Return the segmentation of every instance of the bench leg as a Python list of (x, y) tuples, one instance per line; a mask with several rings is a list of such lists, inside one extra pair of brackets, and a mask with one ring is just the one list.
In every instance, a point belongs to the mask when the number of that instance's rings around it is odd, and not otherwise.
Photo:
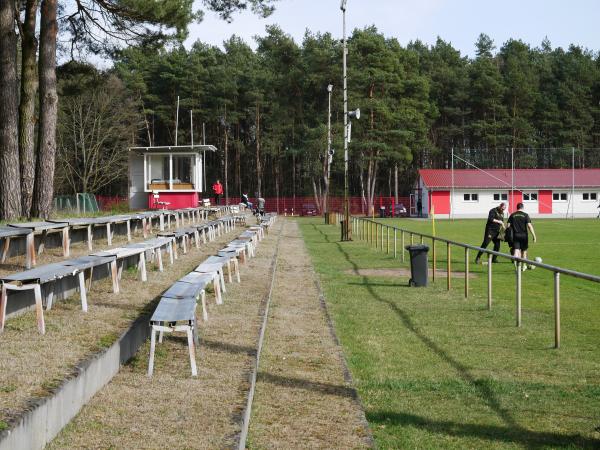
[(168, 251), (170, 260), (170, 264), (173, 265), (174, 263), (173, 245), (172, 240), (168, 245)]
[(223, 304), (222, 296), (220, 286), (220, 281), (218, 276), (214, 278), (213, 283), (213, 288), (215, 292), (215, 296), (216, 304), (219, 305)]
[(89, 270), (89, 274), (86, 278), (86, 288), (88, 292), (91, 290), (93, 278), (93, 268), (92, 266)]
[(203, 320), (204, 321), (206, 322), (208, 319), (207, 309), (206, 304), (206, 295), (204, 290), (202, 290), (200, 295), (202, 308)]
[(10, 237), (6, 237), (4, 240), (2, 255), (0, 262), (3, 263), (5, 262), (7, 257), (10, 245), (11, 238)]
[(224, 271), (222, 267), (220, 271), (218, 271), (219, 278), (220, 276), (221, 287), (222, 293), (227, 293), (226, 288), (224, 280)]
[(203, 245), (207, 243), (206, 230), (207, 229), (203, 229), (202, 232)]
[(200, 244), (199, 233), (196, 229), (194, 232), (194, 238), (197, 250), (198, 249), (200, 248)]
[(70, 242), (69, 231), (69, 227), (67, 226), (62, 229), (62, 234), (63, 240), (62, 238), (63, 252), (63, 256), (66, 258), (70, 256)]
[(126, 221), (127, 233), (127, 241), (130, 242), (131, 242), (132, 238), (131, 231), (131, 224), (130, 220), (128, 220)]
[(175, 260), (179, 259), (178, 258), (178, 244), (176, 238), (174, 238), (171, 245), (174, 255)]
[(187, 336), (189, 351), (190, 360), (192, 376), (195, 377), (197, 376), (197, 370), (195, 358), (195, 347), (193, 335), (191, 326), (189, 327), (186, 332), (187, 332)]
[(145, 250), (139, 254), (138, 270), (140, 273), (141, 280), (142, 282), (146, 282), (147, 280), (146, 265)]
[(164, 271), (162, 255), (162, 248), (160, 247), (159, 246), (156, 250), (157, 253), (156, 254), (158, 261), (158, 269), (161, 273), (162, 272)]
[(27, 254), (26, 259), (26, 268), (28, 269), (36, 265), (36, 259), (35, 242), (34, 233), (32, 232), (26, 236), (26, 250)]
[(93, 249), (93, 236), (92, 225), (88, 225), (87, 228), (87, 240), (88, 250), (91, 252)]
[(156, 332), (153, 326), (151, 326), (151, 340), (150, 351), (149, 360), (148, 371), (148, 375), (150, 378), (153, 374), (154, 358), (156, 343)]
[(122, 274), (124, 265), (124, 261), (122, 260), (120, 261), (118, 261), (117, 265), (118, 263), (117, 276), (118, 280), (121, 280), (122, 278)]
[(120, 290), (119, 285), (119, 276), (117, 266), (117, 262), (118, 261), (114, 260), (109, 263), (112, 282), (113, 288), (113, 293), (118, 294)]
[(145, 240), (147, 237), (147, 229), (146, 218), (142, 218), (142, 226), (143, 236)]
[(240, 277), (239, 263), (238, 263), (237, 259), (234, 259), (234, 264), (236, 276), (237, 282), (239, 283), (241, 282)]
[(187, 243), (188, 237), (187, 235), (183, 235), (182, 240), (183, 249), (183, 253), (184, 255), (187, 254)]
[(164, 214), (161, 214), (159, 217), (159, 227), (160, 231), (164, 231)]
[(78, 273), (79, 287), (80, 294), (81, 300), (82, 311), (86, 313), (88, 309), (87, 300), (87, 296), (85, 284), (85, 279), (84, 272), (82, 271)]
[(46, 284), (46, 310), (51, 310), (53, 304), (54, 290), (54, 283), (50, 283), (52, 284)]
[(111, 227), (110, 223), (107, 223), (106, 226), (107, 242), (108, 246), (112, 246), (112, 238)]
[(35, 305), (36, 311), (36, 315), (37, 319), (38, 329), (41, 334), (45, 334), (45, 324), (43, 311), (42, 300), (41, 289), (40, 285), (35, 285), (33, 289), (34, 289), (34, 293), (36, 306)]
[(1, 333), (4, 329), (6, 316), (7, 296), (7, 290), (6, 285), (2, 284), (1, 288), (0, 299), (0, 331)]
[(192, 324), (192, 328), (194, 341), (195, 346), (198, 347), (199, 345), (199, 338), (198, 327), (196, 318), (194, 318), (194, 320)]
[(232, 283), (231, 262), (231, 260), (228, 260), (227, 262), (228, 280), (229, 283)]

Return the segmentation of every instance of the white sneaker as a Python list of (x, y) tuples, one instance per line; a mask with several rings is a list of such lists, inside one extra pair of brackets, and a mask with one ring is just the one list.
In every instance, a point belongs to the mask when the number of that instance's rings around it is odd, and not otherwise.
[(524, 272), (527, 270), (528, 266), (525, 264), (523, 264), (522, 269), (523, 273)]

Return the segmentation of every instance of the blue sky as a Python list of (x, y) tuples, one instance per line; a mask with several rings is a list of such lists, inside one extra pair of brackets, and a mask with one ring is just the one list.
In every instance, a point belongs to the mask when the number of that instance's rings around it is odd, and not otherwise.
[[(484, 32), (493, 38), (497, 47), (510, 38), (518, 38), (537, 47), (547, 35), (553, 47), (566, 47), (574, 43), (595, 51), (600, 49), (600, 27), (597, 22), (600, 17), (600, 0), (375, 0), (348, 0), (347, 11), (347, 25), (349, 30), (374, 25), (388, 37), (396, 37), (403, 45), (418, 38), (429, 44), (434, 43), (437, 36), (449, 41), (464, 54), (474, 56), (474, 43), (479, 33)], [(339, 0), (280, 0), (275, 13), (267, 19), (261, 19), (248, 12), (237, 14), (231, 24), (222, 21), (212, 13), (207, 13), (203, 22), (192, 26), (187, 45), (199, 39), (210, 44), (219, 45), (232, 34), (237, 34), (254, 47), (253, 36), (263, 34), (266, 24), (277, 24), (300, 43), (307, 28), (314, 32), (331, 32), (334, 36), (341, 37), (342, 20)], [(196, 0), (196, 6), (202, 5)]]

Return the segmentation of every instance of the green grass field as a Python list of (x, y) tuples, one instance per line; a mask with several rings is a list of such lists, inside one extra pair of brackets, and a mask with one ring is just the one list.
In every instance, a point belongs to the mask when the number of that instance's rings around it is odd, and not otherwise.
[[(600, 448), (600, 286), (566, 277), (561, 278), (562, 322), (562, 349), (553, 349), (552, 274), (540, 269), (523, 273), (523, 327), (515, 328), (514, 267), (508, 261), (494, 266), (494, 305), (492, 311), (486, 309), (487, 280), (484, 266), (472, 266), (470, 298), (465, 299), (462, 278), (453, 278), (453, 289), (448, 293), (444, 277), (428, 288), (408, 288), (406, 277), (360, 275), (359, 269), (408, 267), (399, 260), (360, 241), (339, 243), (339, 228), (322, 224), (321, 218), (301, 221), (305, 239), (323, 286), (340, 339), (378, 445), (383, 448)], [(532, 246), (530, 256), (542, 256), (546, 263), (599, 274), (600, 221), (548, 221), (534, 222), (540, 242)], [(483, 221), (437, 221), (437, 235), (479, 245), (483, 234)], [(388, 224), (430, 233), (431, 222), (411, 220), (383, 221)], [(453, 270), (463, 270), (464, 252), (457, 248), (453, 252)], [(444, 268), (445, 248), (438, 248), (438, 268)]]

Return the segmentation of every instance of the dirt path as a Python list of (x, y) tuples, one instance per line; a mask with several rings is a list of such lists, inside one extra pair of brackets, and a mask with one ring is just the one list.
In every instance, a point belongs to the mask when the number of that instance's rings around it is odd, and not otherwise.
[(268, 321), (262, 352), (251, 418), (248, 448), (364, 448), (370, 445), (370, 434), (366, 426), (364, 414), (355, 398), (355, 391), (345, 379), (341, 351), (330, 332), (325, 312), (320, 303), (320, 293), (315, 282), (315, 274), (297, 223), (293, 221), (286, 221), (281, 241)]
[(157, 348), (153, 379), (146, 376), (149, 345), (143, 346), (134, 360), (120, 371), (118, 375), (95, 397), (49, 446), (50, 449), (129, 448), (214, 448), (233, 447), (240, 432), (241, 417), (248, 393), (248, 375), (254, 361), (262, 304), (270, 284), (269, 272), (276, 247), (278, 232), (284, 221), (280, 220), (258, 247), (257, 256), (241, 267), (242, 284), (228, 284), (223, 305), (216, 307), (211, 297), (208, 323), (200, 322), (200, 345), (196, 355), (199, 374), (198, 378), (191, 378), (186, 342), (183, 336), (169, 336)]

